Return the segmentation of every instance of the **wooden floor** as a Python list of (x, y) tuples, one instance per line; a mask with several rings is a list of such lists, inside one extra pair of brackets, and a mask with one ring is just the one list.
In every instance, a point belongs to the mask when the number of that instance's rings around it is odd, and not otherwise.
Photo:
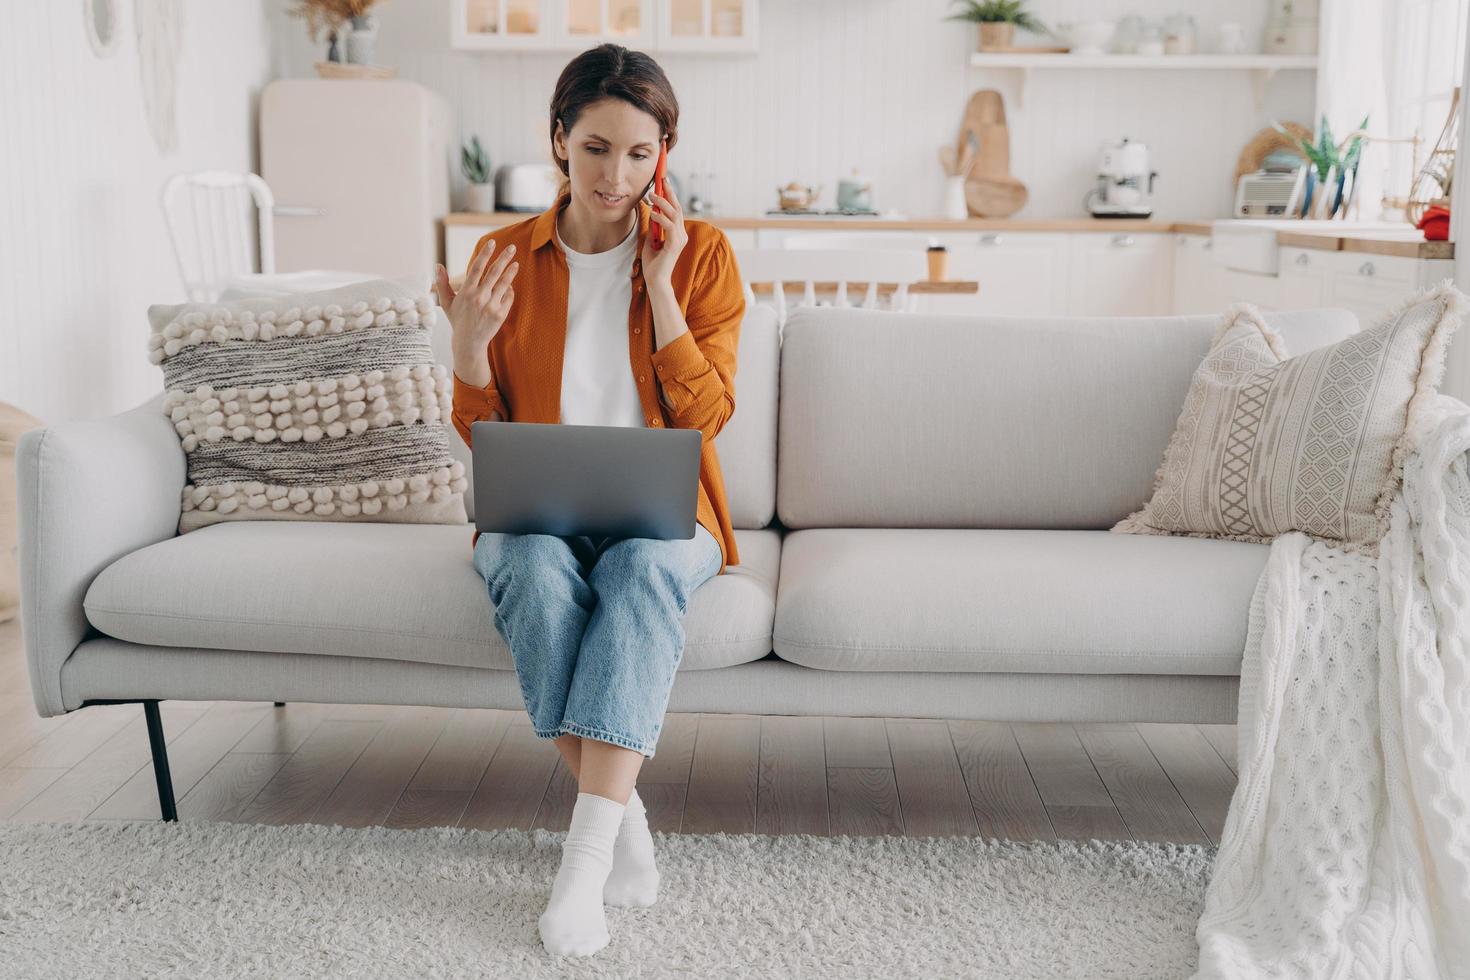
[[(1218, 844), (1235, 782), (1235, 726), (1176, 724), (1022, 724), (901, 718), (672, 714), (668, 716), (655, 757), (645, 763), (637, 782), (654, 830), (676, 832), (969, 835), (1027, 840), (1128, 839)], [(355, 826), (567, 829), (577, 787), (552, 744), (534, 736), (523, 711), (341, 705), (166, 701), (161, 707), (180, 819), (282, 823), (311, 822)], [(95, 706), (45, 720), (36, 715), (17, 622), (0, 624), (0, 821), (73, 821), (158, 819), (159, 813), (142, 705)]]

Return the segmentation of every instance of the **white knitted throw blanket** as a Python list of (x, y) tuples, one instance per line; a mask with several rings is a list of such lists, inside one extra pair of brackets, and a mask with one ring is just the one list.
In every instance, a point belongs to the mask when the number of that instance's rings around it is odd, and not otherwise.
[(1241, 677), (1238, 734), (1239, 776), (1197, 930), (1201, 963), (1191, 980), (1262, 978), (1413, 978), (1470, 978), (1470, 457), (1470, 412), (1458, 401), (1440, 396), (1416, 418), (1399, 492), (1377, 558), (1347, 553), (1297, 531), (1275, 538), (1253, 599)]

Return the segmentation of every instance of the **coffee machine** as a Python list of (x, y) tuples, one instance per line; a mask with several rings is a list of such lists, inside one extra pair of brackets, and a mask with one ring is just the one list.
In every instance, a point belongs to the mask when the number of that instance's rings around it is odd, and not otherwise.
[(1089, 193), (1086, 199), (1086, 207), (1095, 218), (1148, 218), (1153, 214), (1152, 201), (1153, 184), (1158, 172), (1150, 170), (1147, 146), (1124, 137), (1120, 141), (1107, 143), (1102, 146), (1096, 188)]

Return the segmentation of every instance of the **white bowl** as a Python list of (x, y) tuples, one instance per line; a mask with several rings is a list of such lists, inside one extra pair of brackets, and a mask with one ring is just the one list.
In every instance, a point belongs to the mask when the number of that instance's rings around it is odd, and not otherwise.
[(1116, 28), (1115, 22), (1098, 20), (1057, 24), (1059, 32), (1071, 48), (1070, 53), (1075, 55), (1092, 56), (1104, 54), (1106, 44), (1112, 36)]

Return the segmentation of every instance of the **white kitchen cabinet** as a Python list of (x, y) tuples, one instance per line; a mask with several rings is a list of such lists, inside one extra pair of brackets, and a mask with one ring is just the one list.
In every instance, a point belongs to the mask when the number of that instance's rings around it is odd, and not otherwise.
[(1374, 326), (1383, 315), (1410, 295), (1453, 275), (1454, 261), (1447, 259), (1417, 259), (1401, 256), (1389, 256), (1357, 252), (1339, 251), (1321, 253), (1327, 256), (1331, 272), (1326, 305), (1347, 308), (1356, 314), (1362, 328)]
[(757, 248), (757, 232), (753, 229), (725, 229), (724, 233), (730, 244), (735, 250), (752, 249)]
[(1249, 302), (1266, 311), (1281, 308), (1281, 284), (1277, 275), (1235, 269), (1222, 264), (1210, 236), (1191, 233), (1177, 233), (1175, 237), (1172, 302), (1169, 312), (1179, 314), (1221, 314), (1233, 303)]
[(739, 52), (755, 52), (757, 45), (758, 0), (656, 0), (658, 26), (656, 48), (661, 51), (695, 51), (704, 53)]
[(1020, 315), (1065, 313), (1069, 236), (1065, 233), (992, 231), (974, 232), (932, 232), (921, 230), (867, 230), (852, 232), (777, 228), (763, 228), (756, 234), (759, 248), (786, 248), (857, 249), (867, 252), (899, 251), (923, 253), (931, 242), (948, 248), (947, 279), (972, 280), (979, 284), (976, 294), (925, 294), (915, 297), (914, 311), (927, 313)]
[(450, 0), (451, 48), (466, 50), (530, 50), (579, 51), (608, 41), (648, 51), (751, 52), (756, 50), (758, 0)]
[(784, 220), (785, 227), (762, 227), (757, 230), (757, 247), (764, 249), (792, 248), (882, 250), (924, 249), (935, 236), (927, 231), (906, 230), (866, 229), (852, 231), (828, 230), (816, 230), (800, 227), (800, 219)]
[(1286, 310), (1319, 308), (1327, 305), (1331, 274), (1329, 259), (1332, 253), (1321, 250), (1282, 245), (1279, 250), (1279, 271), (1277, 287), (1276, 308)]
[(1080, 232), (1071, 234), (1069, 287), (1067, 308), (1070, 315), (1162, 315), (1170, 312), (1173, 288), (1173, 235), (1166, 233), (1138, 232)]
[(654, 0), (449, 0), (451, 12), (451, 48), (476, 50), (579, 50), (608, 41), (639, 48), (650, 47), (656, 34)]
[(947, 279), (978, 281), (978, 294), (935, 294), (923, 296), (924, 310), (937, 313), (1012, 315), (1060, 315), (1066, 313), (1069, 252), (1068, 234), (1062, 233), (985, 231), (935, 234), (933, 238), (948, 249)]
[(445, 236), (445, 265), (451, 279), (465, 274), (472, 256), (474, 247), (481, 237), (492, 230), (492, 226), (482, 225), (446, 224), (444, 228)]
[(1213, 243), (1208, 235), (1181, 233), (1175, 234), (1171, 313), (1219, 313), (1226, 304), (1225, 268), (1216, 262), (1212, 254)]
[(1229, 305), (1240, 302), (1249, 302), (1264, 310), (1280, 310), (1279, 287), (1280, 281), (1277, 275), (1227, 269), (1222, 269), (1222, 302), (1217, 312), (1223, 312)]
[[(739, 250), (795, 247), (920, 253), (932, 240), (949, 248), (948, 278), (979, 282), (978, 294), (928, 294), (915, 298), (917, 311), (954, 314), (1111, 316), (1181, 314), (1222, 314), (1232, 303), (1249, 302), (1265, 310), (1341, 307), (1351, 310), (1368, 326), (1409, 295), (1453, 275), (1453, 261), (1281, 246), (1275, 274), (1229, 268), (1218, 260), (1207, 235), (1193, 233), (1060, 231), (932, 231), (917, 229), (812, 230), (793, 222), (790, 226), (725, 230), (733, 246)], [(452, 276), (463, 274), (474, 245), (493, 225), (446, 224), (445, 257)]]
[[(505, 225), (446, 223), (444, 229), (444, 244), (445, 264), (452, 278), (462, 275), (467, 269), (475, 245), (486, 233)], [(747, 229), (729, 229), (724, 232), (734, 249), (756, 248), (756, 231)], [(536, 215), (527, 213), (523, 218), (530, 218)]]

